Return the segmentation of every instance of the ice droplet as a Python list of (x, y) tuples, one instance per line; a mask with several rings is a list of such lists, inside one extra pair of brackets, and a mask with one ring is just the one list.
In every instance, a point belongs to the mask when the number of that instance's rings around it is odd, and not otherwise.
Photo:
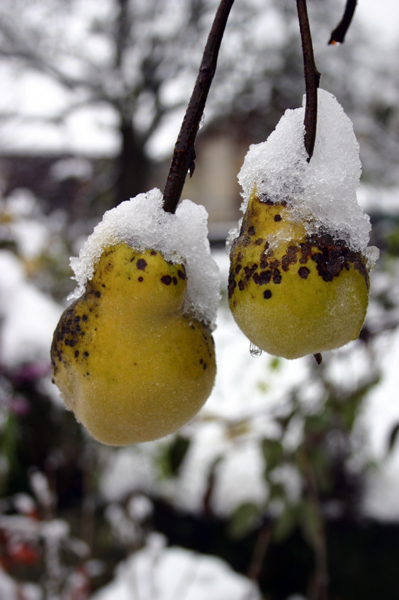
[(262, 354), (262, 350), (255, 345), (251, 343), (250, 344), (250, 354), (252, 357), (257, 358), (261, 356)]
[(200, 120), (200, 121), (198, 129), (199, 129), (199, 130), (203, 128), (205, 121), (205, 116), (203, 112), (201, 119)]

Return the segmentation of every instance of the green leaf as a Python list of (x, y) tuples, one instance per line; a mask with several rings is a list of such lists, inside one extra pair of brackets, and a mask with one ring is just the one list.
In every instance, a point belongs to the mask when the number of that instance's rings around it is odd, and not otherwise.
[(273, 538), (277, 543), (281, 543), (287, 539), (293, 532), (298, 525), (298, 519), (297, 508), (296, 506), (286, 505), (283, 511), (277, 519), (274, 526), (273, 531)]
[(180, 435), (176, 435), (171, 444), (166, 447), (163, 447), (157, 458), (157, 462), (161, 477), (166, 478), (172, 477), (176, 475), (186, 455), (190, 444), (190, 440)]
[(266, 464), (266, 473), (270, 472), (270, 471), (276, 467), (281, 463), (283, 458), (284, 450), (282, 443), (276, 440), (264, 439), (262, 442), (262, 449), (264, 457)]
[(270, 368), (273, 370), (278, 370), (281, 366), (281, 360), (277, 357), (273, 357), (271, 361), (270, 362)]
[(259, 516), (260, 512), (258, 506), (252, 503), (245, 503), (238, 507), (238, 508), (233, 515), (229, 524), (228, 533), (230, 537), (238, 539), (243, 537), (253, 530), (259, 523)]
[(286, 496), (286, 489), (284, 485), (280, 483), (277, 483), (268, 481), (269, 489), (269, 499), (268, 497), (269, 503), (271, 500), (280, 499), (284, 499)]
[(174, 440), (172, 444), (169, 448), (169, 456), (170, 466), (171, 472), (175, 475), (179, 469), (185, 457), (187, 452), (190, 445), (190, 440), (180, 435), (177, 435)]

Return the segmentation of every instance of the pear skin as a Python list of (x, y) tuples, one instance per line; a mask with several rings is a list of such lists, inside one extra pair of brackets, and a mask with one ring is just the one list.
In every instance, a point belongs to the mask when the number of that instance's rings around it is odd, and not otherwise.
[(317, 354), (340, 347), (358, 338), (367, 311), (369, 290), (369, 277), (362, 254), (349, 250), (343, 241), (334, 241), (331, 235), (324, 232), (317, 236), (307, 235), (304, 225), (290, 220), (290, 207), (284, 202), (280, 204), (260, 200), (255, 191), (251, 197), (242, 224), (240, 234), (232, 248), (228, 292), (230, 309), (238, 325), (253, 344), (272, 355), (293, 359), (309, 354)]
[(203, 323), (184, 314), (183, 307), (187, 286), (185, 265), (168, 263), (156, 250), (137, 251), (123, 243), (105, 249), (83, 296), (65, 310), (55, 331), (51, 350), (53, 381), (59, 388), (66, 405), (94, 438), (105, 444), (121, 446), (157, 439), (175, 431), (192, 419), (206, 401), (213, 387), (216, 371), (214, 344), (210, 331)]

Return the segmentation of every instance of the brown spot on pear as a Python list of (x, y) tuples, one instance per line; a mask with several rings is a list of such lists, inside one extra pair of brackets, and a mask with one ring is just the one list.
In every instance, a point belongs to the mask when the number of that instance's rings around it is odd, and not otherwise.
[[(328, 235), (309, 237), (303, 224), (290, 219), (290, 205), (261, 202), (255, 192), (251, 197), (243, 221), (241, 234), (232, 249), (229, 282), (229, 304), (236, 322), (252, 343), (265, 351), (277, 356), (293, 359), (309, 354), (317, 354), (340, 347), (357, 338), (365, 318), (368, 303), (369, 279), (363, 256), (346, 248), (343, 242), (336, 242)], [(248, 228), (254, 228), (257, 234), (267, 241), (264, 247), (257, 245), (256, 241), (248, 243)], [(252, 272), (252, 277), (248, 282), (243, 275), (246, 272)], [(272, 269), (278, 260), (283, 269)], [(260, 265), (253, 272), (254, 265)], [(243, 269), (237, 269), (239, 263)]]

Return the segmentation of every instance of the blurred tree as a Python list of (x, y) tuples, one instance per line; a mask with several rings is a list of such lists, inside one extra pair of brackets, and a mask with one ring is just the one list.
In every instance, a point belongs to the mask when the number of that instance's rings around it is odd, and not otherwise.
[[(195, 62), (202, 45), (197, 39), (208, 25), (209, 3), (199, 0), (164, 2), (157, 0), (150, 1), (108, 0), (101, 4), (76, 0), (64, 3), (35, 1), (28, 6), (18, 0), (2, 4), (0, 19), (0, 55), (20, 68), (40, 72), (53, 79), (70, 94), (66, 109), (54, 118), (60, 120), (85, 106), (96, 108), (106, 105), (116, 114), (120, 140), (120, 151), (118, 159), (116, 202), (145, 190), (149, 161), (145, 148), (147, 142), (167, 112), (187, 101), (184, 95), (174, 100), (167, 100), (167, 84), (183, 69), (190, 71), (191, 59)], [(8, 117), (19, 116), (9, 112)]]
[[(0, 7), (0, 60), (16, 73), (37, 71), (56, 82), (65, 90), (65, 107), (49, 118), (57, 123), (85, 107), (94, 112), (109, 108), (119, 133), (120, 149), (117, 161), (114, 204), (147, 189), (151, 161), (171, 151), (175, 134), (165, 137), (174, 115), (180, 117), (189, 96), (199, 63), (206, 34), (217, 5), (216, 0), (107, 0), (99, 5), (94, 1), (72, 0), (65, 2), (35, 0), (28, 5), (20, 0), (5, 0)], [(235, 4), (227, 29), (215, 81), (206, 110), (206, 124), (231, 125), (240, 137), (245, 130), (245, 141), (257, 142), (266, 138), (285, 109), (299, 106), (304, 90), (301, 53), (295, 3), (287, 0), (275, 1), (246, 0)], [(330, 1), (308, 3), (319, 69), (322, 73), (321, 85), (337, 95), (354, 122), (363, 141), (363, 158), (366, 174), (394, 183), (392, 164), (399, 156), (396, 103), (398, 82), (391, 59), (377, 50), (372, 52), (356, 21), (351, 29), (349, 41), (339, 48), (327, 47), (330, 32), (340, 18), (342, 7)], [(3, 120), (22, 117), (17, 109), (1, 116)]]

